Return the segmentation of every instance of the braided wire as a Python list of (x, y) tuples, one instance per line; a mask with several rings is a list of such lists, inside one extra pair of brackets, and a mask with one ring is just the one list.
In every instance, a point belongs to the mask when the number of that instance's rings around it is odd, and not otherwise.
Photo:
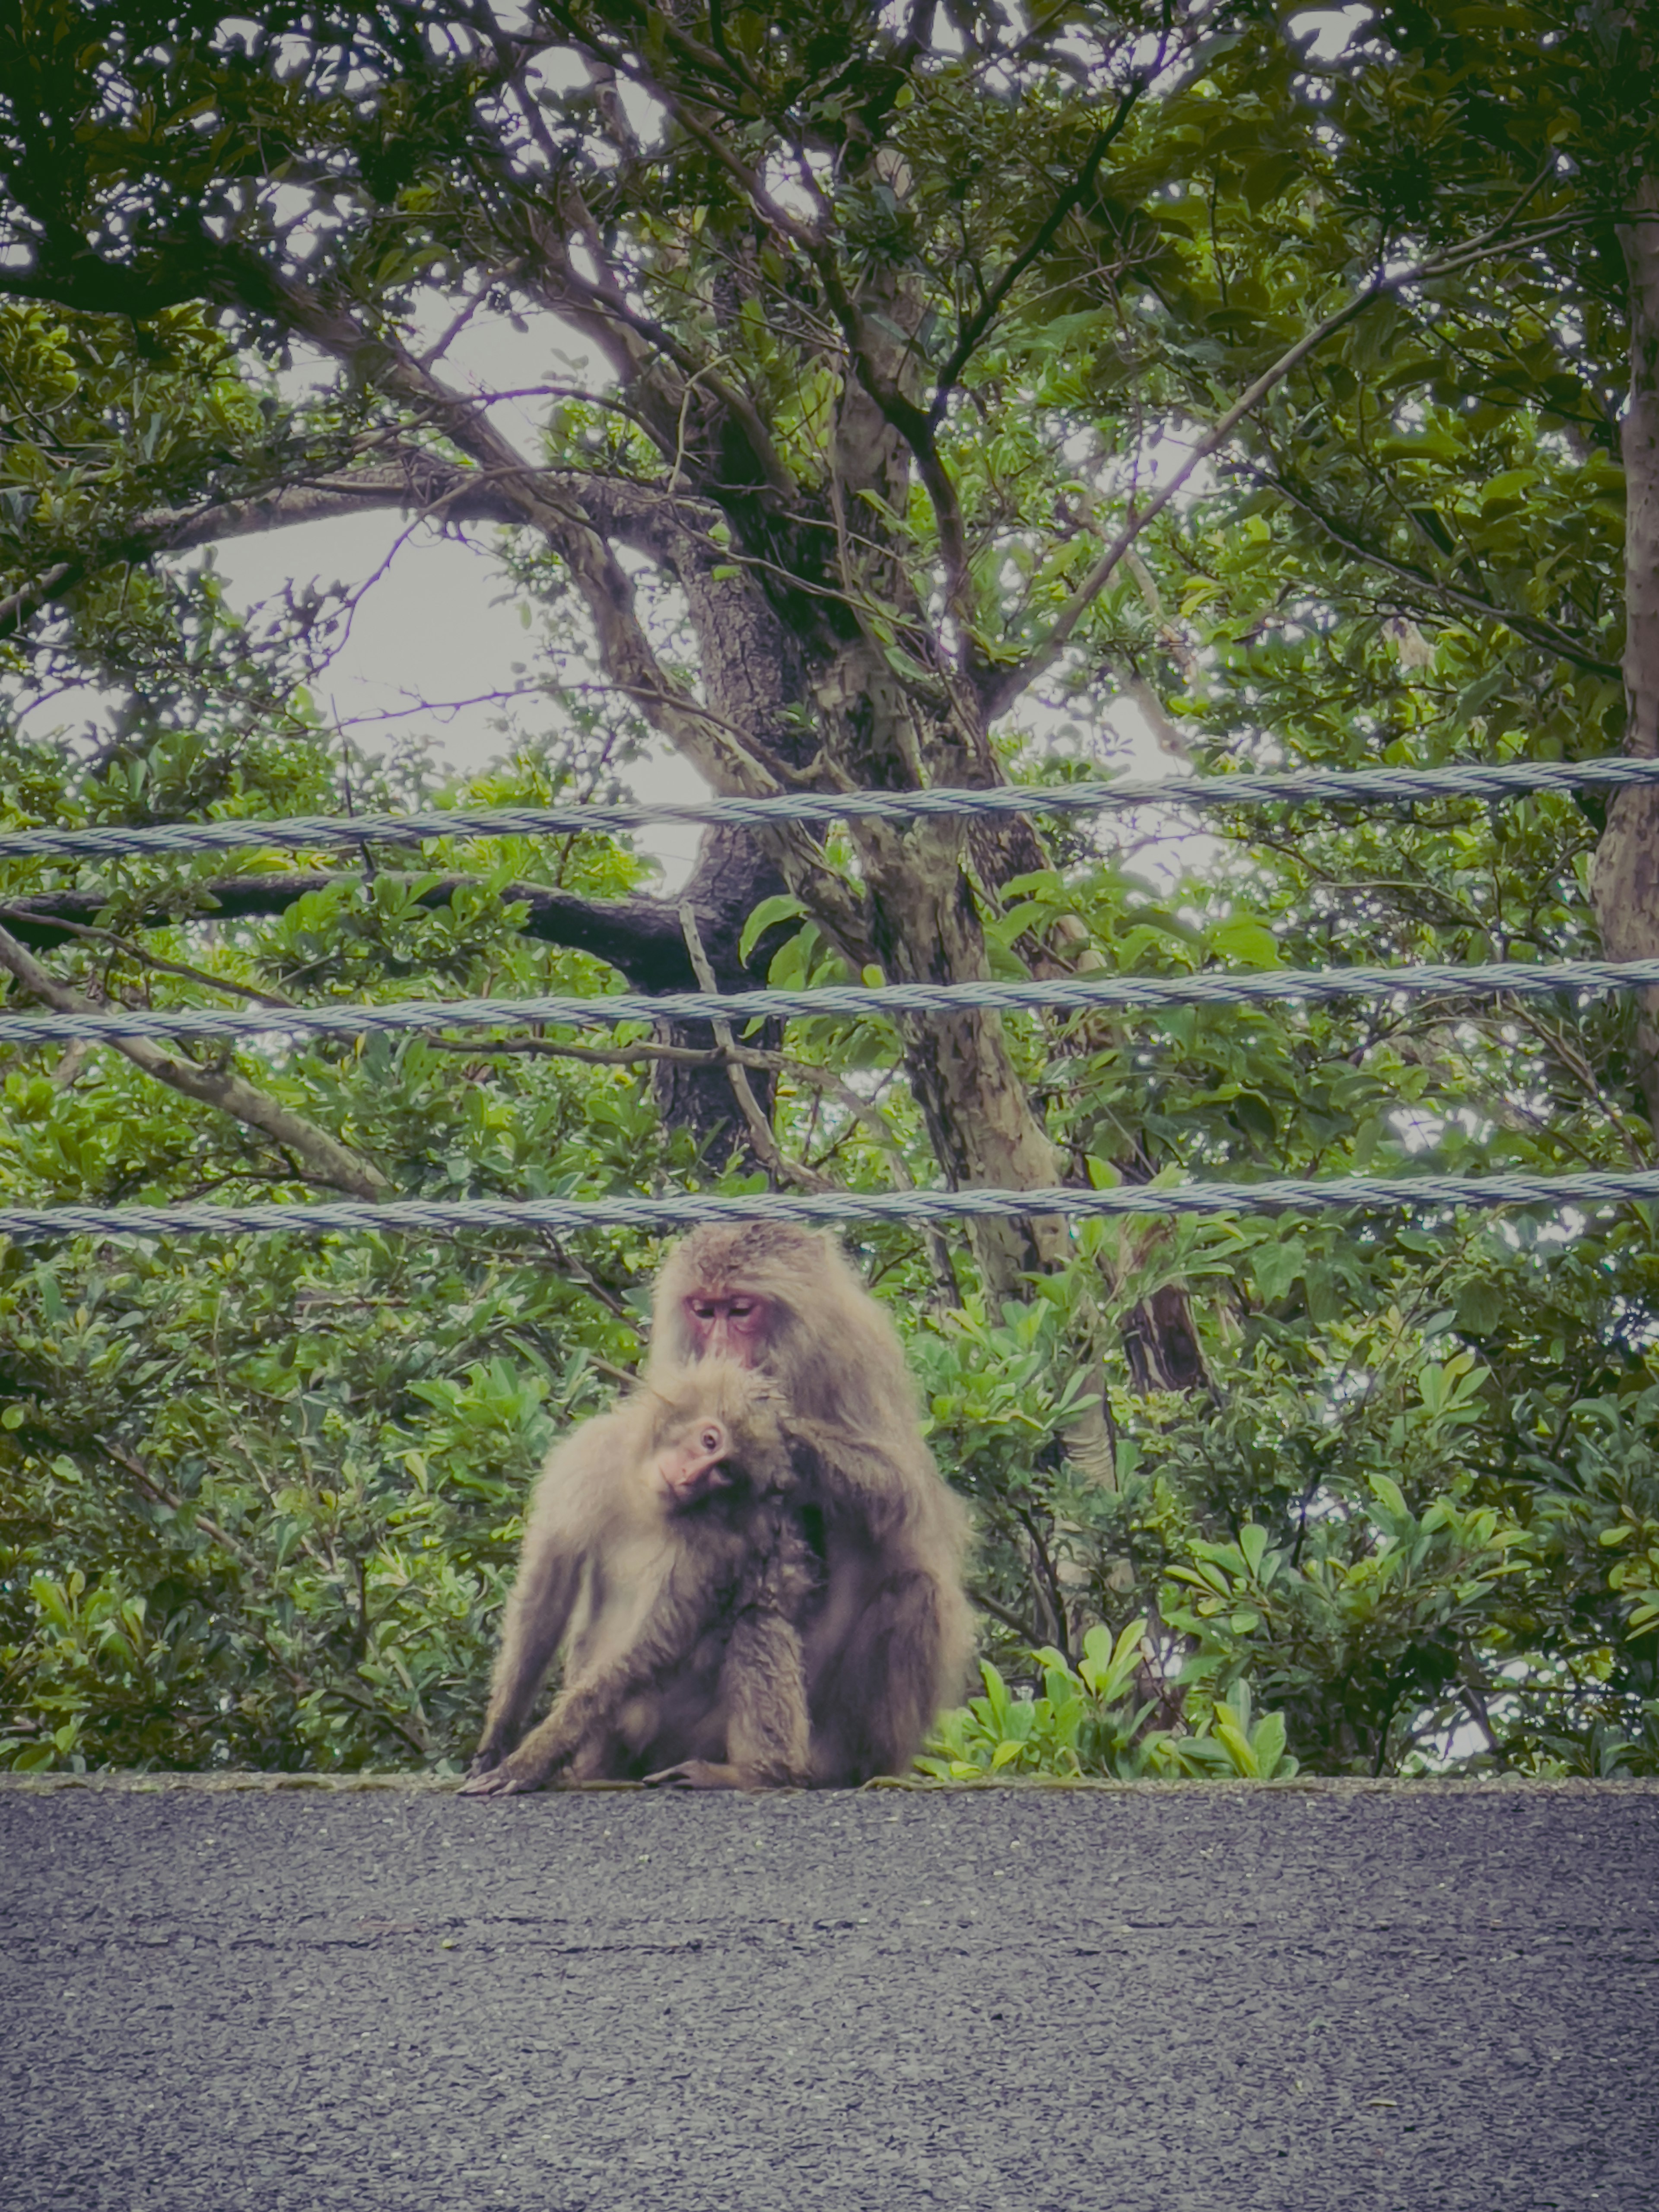
[[(1659, 1170), (1540, 1175), (1367, 1176), (1115, 1188), (833, 1193), (360, 1203), (0, 1207), (0, 1234), (20, 1237), (385, 1231), (423, 1234), (688, 1225), (701, 1221), (767, 1218), (816, 1224), (1058, 1215), (1067, 1218), (1602, 1204), (1659, 1199)], [(334, 1035), (538, 1023), (589, 1026), (624, 1023), (1066, 1007), (1129, 1008), (1457, 993), (1583, 993), (1659, 984), (1659, 960), (1263, 971), (1166, 978), (1125, 977), (772, 991), (403, 1002), (384, 1006), (150, 1010), (0, 1016), (0, 1043), (161, 1037)], [(451, 810), (424, 814), (27, 830), (0, 834), (0, 859), (315, 848), (447, 837), (631, 830), (655, 822), (748, 823), (1103, 811), (1153, 804), (1199, 808), (1273, 804), (1384, 805), (1458, 795), (1492, 798), (1659, 781), (1659, 762), (1615, 757), (1583, 763), (1540, 763), (1186, 779), (1131, 779), (1060, 787), (728, 798), (676, 804)]]
[(1181, 778), (1130, 778), (1064, 785), (715, 797), (694, 800), (448, 809), (415, 813), (206, 821), (133, 827), (33, 828), (0, 832), (0, 859), (76, 858), (354, 847), (369, 843), (409, 844), (428, 839), (627, 831), (659, 823), (826, 823), (863, 817), (891, 820), (1103, 812), (1152, 805), (1201, 809), (1279, 805), (1383, 805), (1456, 796), (1502, 799), (1659, 781), (1659, 761), (1615, 757), (1572, 763), (1468, 763), (1432, 769), (1400, 768)]
[(591, 998), (568, 995), (340, 1005), (308, 1007), (202, 1008), (0, 1014), (0, 1046), (129, 1039), (336, 1036), (535, 1024), (594, 1027), (622, 1024), (951, 1012), (967, 1010), (1122, 1009), (1464, 994), (1537, 995), (1659, 986), (1659, 957), (1627, 962), (1440, 963), (1200, 974), (1171, 978), (1073, 976), (1033, 981), (866, 986), (829, 985), (807, 990), (760, 988), (734, 993), (626, 994)]
[(484, 1231), (571, 1231), (612, 1226), (672, 1228), (713, 1221), (775, 1220), (811, 1224), (866, 1222), (927, 1223), (957, 1218), (1057, 1216), (1075, 1219), (1172, 1215), (1212, 1217), (1304, 1212), (1374, 1212), (1520, 1206), (1591, 1206), (1630, 1200), (1659, 1200), (1659, 1169), (1547, 1175), (1502, 1172), (1481, 1176), (1352, 1176), (1087, 1189), (1063, 1188), (730, 1195), (700, 1194), (578, 1199), (343, 1201), (298, 1204), (189, 1203), (167, 1206), (0, 1207), (0, 1234), (20, 1239), (83, 1235), (152, 1237), (222, 1233), (358, 1234), (374, 1231), (440, 1236)]

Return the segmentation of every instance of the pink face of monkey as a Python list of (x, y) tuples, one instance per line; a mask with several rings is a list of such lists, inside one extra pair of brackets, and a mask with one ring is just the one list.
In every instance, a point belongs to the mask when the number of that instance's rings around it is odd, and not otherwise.
[(731, 1487), (735, 1479), (727, 1462), (733, 1447), (732, 1437), (724, 1423), (710, 1416), (675, 1436), (658, 1454), (655, 1463), (657, 1475), (671, 1511), (681, 1510), (716, 1492)]
[(686, 1320), (696, 1359), (724, 1358), (746, 1368), (754, 1369), (766, 1344), (771, 1325), (769, 1301), (749, 1292), (695, 1293), (684, 1300)]

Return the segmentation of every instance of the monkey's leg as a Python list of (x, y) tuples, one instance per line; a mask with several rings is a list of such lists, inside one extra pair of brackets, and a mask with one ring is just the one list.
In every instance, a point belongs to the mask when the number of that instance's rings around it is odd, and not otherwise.
[(545, 1719), (526, 1736), (515, 1751), (491, 1770), (469, 1778), (460, 1793), (478, 1796), (520, 1794), (539, 1789), (561, 1766), (584, 1765), (583, 1754), (600, 1751), (615, 1731), (627, 1701), (660, 1677), (661, 1670), (683, 1660), (687, 1638), (686, 1600), (675, 1595), (672, 1575), (665, 1576), (642, 1608), (646, 1623), (629, 1648), (603, 1663), (591, 1666), (568, 1683)]
[(809, 1721), (801, 1645), (795, 1630), (783, 1615), (769, 1607), (745, 1608), (735, 1623), (720, 1675), (720, 1695), (726, 1721), (726, 1761), (692, 1759), (646, 1778), (647, 1786), (717, 1789), (804, 1786), (810, 1778)]
[(918, 1753), (938, 1711), (946, 1640), (945, 1603), (939, 1585), (932, 1574), (919, 1567), (896, 1574), (878, 1585), (850, 1629), (834, 1667), (814, 1685), (812, 1776), (820, 1785), (855, 1786), (878, 1774), (903, 1775)]

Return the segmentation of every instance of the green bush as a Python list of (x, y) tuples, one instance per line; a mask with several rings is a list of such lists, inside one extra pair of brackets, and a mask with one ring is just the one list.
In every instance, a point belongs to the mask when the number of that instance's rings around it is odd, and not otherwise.
[(1012, 1695), (995, 1665), (981, 1661), (985, 1694), (943, 1716), (918, 1766), (938, 1779), (959, 1780), (1000, 1774), (1059, 1779), (1095, 1777), (1129, 1780), (1228, 1774), (1266, 1780), (1295, 1774), (1298, 1762), (1285, 1751), (1285, 1723), (1276, 1712), (1255, 1717), (1251, 1689), (1243, 1676), (1234, 1680), (1224, 1699), (1192, 1699), (1178, 1731), (1147, 1727), (1156, 1701), (1134, 1702), (1134, 1685), (1150, 1624), (1141, 1618), (1113, 1636), (1102, 1624), (1089, 1628), (1075, 1668), (1052, 1647), (1032, 1651), (1029, 1659), (1041, 1670), (1042, 1694)]

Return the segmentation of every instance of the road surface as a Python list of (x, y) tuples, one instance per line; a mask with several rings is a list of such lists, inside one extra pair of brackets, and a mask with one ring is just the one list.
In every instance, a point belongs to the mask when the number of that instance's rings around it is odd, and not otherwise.
[(9, 2212), (1659, 2212), (1659, 1790), (1644, 1785), (819, 1793), (750, 1799), (612, 1791), (469, 1802), (437, 1788), (0, 1788), (0, 2203)]

